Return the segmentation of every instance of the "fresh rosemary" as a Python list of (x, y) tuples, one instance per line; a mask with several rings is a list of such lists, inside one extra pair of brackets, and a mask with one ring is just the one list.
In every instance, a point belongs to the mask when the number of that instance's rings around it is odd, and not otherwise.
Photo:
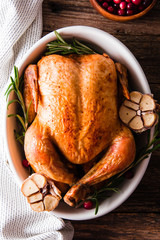
[(88, 54), (92, 54), (96, 52), (87, 46), (83, 44), (77, 40), (73, 38), (72, 43), (70, 43), (70, 44), (65, 41), (57, 31), (54, 31), (55, 34), (57, 38), (57, 40), (50, 42), (47, 45), (47, 53), (46, 51), (45, 55), (55, 54), (55, 53), (63, 55), (75, 53), (79, 55)]
[(129, 166), (126, 169), (114, 176), (109, 179), (108, 180), (104, 187), (99, 190), (95, 190), (94, 194), (90, 196), (87, 199), (93, 201), (95, 204), (95, 216), (98, 212), (99, 207), (99, 203), (102, 199), (106, 199), (108, 196), (108, 191), (117, 192), (120, 184), (123, 181), (125, 173), (130, 170), (132, 170), (141, 162), (147, 158), (148, 158), (151, 153), (160, 148), (160, 137), (157, 135), (160, 135), (159, 123), (158, 123), (155, 128), (155, 132), (153, 137), (151, 141), (150, 138), (150, 131), (149, 129), (148, 136), (148, 142), (145, 147), (144, 147), (136, 154), (135, 161)]
[(9, 114), (8, 117), (16, 117), (19, 121), (21, 124), (21, 128), (18, 133), (15, 129), (15, 133), (16, 139), (17, 140), (23, 145), (24, 136), (26, 131), (28, 127), (28, 113), (31, 103), (30, 104), (28, 108), (29, 109), (26, 109), (23, 97), (21, 91), (22, 93), (23, 77), (19, 78), (18, 68), (15, 65), (14, 68), (14, 79), (11, 77), (10, 76), (11, 82), (8, 87), (5, 93), (6, 99), (7, 100), (9, 96), (9, 95), (13, 90), (16, 95), (16, 98), (12, 100), (8, 101), (7, 108), (8, 110), (9, 105), (13, 103), (17, 103), (21, 106), (22, 114)]

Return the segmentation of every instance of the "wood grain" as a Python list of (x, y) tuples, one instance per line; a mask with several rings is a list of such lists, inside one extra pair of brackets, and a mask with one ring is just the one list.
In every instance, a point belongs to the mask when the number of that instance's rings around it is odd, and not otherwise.
[[(135, 56), (141, 65), (149, 82), (154, 97), (160, 102), (160, 1), (158, 1), (155, 7), (145, 16), (136, 20), (124, 23), (114, 22), (105, 18), (95, 11), (88, 0), (81, 0), (77, 1), (73, 0), (44, 0), (43, 5), (43, 35), (62, 27), (77, 25), (85, 25), (99, 28), (115, 36), (127, 46)], [(74, 240), (92, 240), (96, 239), (103, 240), (118, 240), (160, 240), (160, 156), (160, 150), (153, 153), (147, 170), (141, 182), (133, 194), (119, 207), (110, 213), (97, 219), (86, 221), (72, 221), (75, 231)]]
[(159, 214), (153, 213), (143, 213), (139, 214), (131, 213), (113, 213), (115, 212), (108, 214), (108, 218), (101, 218), (90, 221), (84, 222), (78, 223), (80, 222), (75, 222), (74, 224), (75, 230), (76, 228), (74, 239), (78, 240), (95, 239), (101, 240), (105, 239), (110, 240), (118, 239), (129, 240), (151, 240), (149, 239), (155, 240), (159, 240), (160, 225), (160, 221)]

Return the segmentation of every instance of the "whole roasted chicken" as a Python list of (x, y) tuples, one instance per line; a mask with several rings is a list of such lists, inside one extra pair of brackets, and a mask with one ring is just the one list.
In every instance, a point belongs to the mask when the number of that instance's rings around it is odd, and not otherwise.
[[(62, 185), (66, 185), (70, 187), (65, 192), (64, 201), (71, 206), (75, 206), (80, 200), (84, 200), (89, 193), (92, 186), (104, 181), (126, 168), (131, 164), (135, 157), (135, 144), (133, 136), (130, 130), (120, 122), (118, 114), (118, 96), (117, 73), (115, 64), (108, 55), (91, 54), (93, 55), (71, 55), (65, 56), (55, 55), (45, 56), (39, 61), (37, 65), (29, 65), (25, 71), (24, 78), (24, 97), (27, 108), (31, 102), (29, 113), (29, 120), (31, 124), (25, 135), (25, 144), (24, 148), (26, 157), (35, 172), (43, 175), (48, 181), (52, 181), (52, 188), (55, 183), (54, 192), (58, 192), (55, 207), (61, 198), (60, 192)], [(40, 206), (38, 211), (44, 210)], [(23, 184), (22, 192), (25, 192)], [(44, 196), (40, 196), (42, 201)], [(42, 193), (42, 190), (36, 190)]]

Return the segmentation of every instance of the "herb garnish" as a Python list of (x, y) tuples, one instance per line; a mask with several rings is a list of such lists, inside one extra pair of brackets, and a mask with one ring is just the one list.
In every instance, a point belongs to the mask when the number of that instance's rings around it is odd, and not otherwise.
[(16, 117), (19, 121), (21, 124), (21, 128), (19, 132), (18, 133), (15, 129), (16, 140), (17, 140), (23, 145), (24, 136), (26, 131), (28, 127), (28, 113), (31, 103), (30, 104), (28, 108), (29, 109), (26, 109), (23, 97), (21, 91), (22, 93), (23, 77), (19, 78), (18, 68), (15, 65), (14, 68), (14, 79), (11, 77), (10, 76), (11, 82), (8, 87), (5, 93), (6, 97), (7, 100), (9, 96), (9, 95), (13, 90), (16, 95), (16, 98), (10, 101), (8, 101), (7, 108), (8, 108), (10, 104), (14, 103), (18, 103), (21, 107), (22, 114), (9, 114), (8, 117)]
[(83, 44), (74, 38), (73, 39), (71, 44), (67, 43), (60, 35), (57, 31), (54, 31), (55, 34), (57, 38), (57, 40), (50, 42), (47, 45), (47, 49), (48, 51), (44, 54), (46, 55), (55, 54), (55, 53), (63, 55), (75, 53), (79, 55), (86, 54), (93, 54), (96, 52), (87, 46)]

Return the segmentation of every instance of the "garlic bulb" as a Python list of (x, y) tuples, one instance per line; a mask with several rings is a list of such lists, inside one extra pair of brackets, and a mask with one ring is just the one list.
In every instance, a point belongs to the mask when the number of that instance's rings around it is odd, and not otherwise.
[(158, 121), (158, 115), (156, 111), (156, 105), (155, 101), (152, 96), (152, 95), (147, 94), (143, 94), (139, 92), (135, 91), (134, 91), (130, 93), (130, 99), (126, 99), (121, 106), (119, 112), (119, 116), (123, 123), (125, 124), (131, 129), (136, 132), (142, 132), (153, 127)]
[(61, 198), (61, 193), (59, 189), (57, 188), (52, 180), (48, 179), (44, 176), (43, 175), (38, 173), (34, 173), (25, 180), (22, 185), (21, 190), (24, 196), (27, 197), (28, 202), (29, 202), (32, 209), (37, 212), (47, 211), (51, 211), (55, 209), (58, 205)]

